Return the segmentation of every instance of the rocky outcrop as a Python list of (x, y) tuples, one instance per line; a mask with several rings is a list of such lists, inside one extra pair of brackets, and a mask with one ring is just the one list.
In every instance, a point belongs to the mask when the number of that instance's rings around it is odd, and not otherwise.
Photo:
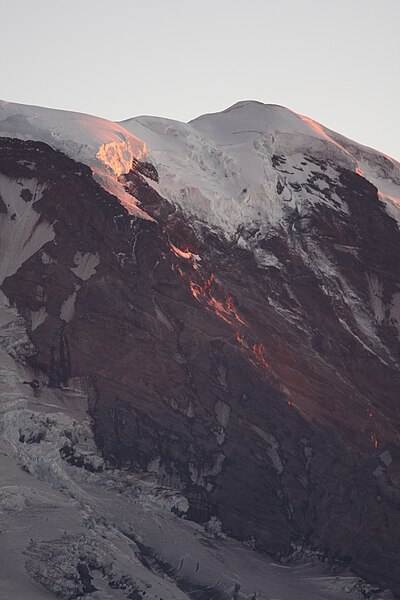
[[(189, 500), (188, 517), (201, 523), (221, 521), (223, 530), (265, 552), (288, 555), (294, 542), (319, 549), (350, 564), (359, 574), (400, 591), (397, 534), (400, 529), (399, 411), (398, 392), (400, 388), (398, 327), (395, 311), (400, 281), (398, 262), (400, 239), (397, 224), (382, 207), (376, 188), (360, 175), (338, 167), (334, 191), (347, 208), (338, 212), (324, 203), (287, 208), (286, 227), (248, 227), (230, 241), (202, 223), (193, 221), (151, 189), (146, 180), (158, 178), (153, 166), (139, 163), (121, 180), (154, 221), (129, 216), (125, 209), (93, 179), (90, 169), (40, 143), (1, 139), (0, 173), (19, 187), (21, 197), (38, 215), (29, 238), (41, 225), (43, 233), (22, 264), (8, 271), (0, 288), (12, 308), (23, 317), (32, 349), (22, 357), (35, 371), (38, 386), (63, 387), (73, 378), (85, 380), (96, 441), (108, 466), (154, 473), (161, 484), (177, 489)], [(10, 214), (9, 187), (1, 191), (0, 221), (23, 230), (23, 213)], [(74, 464), (87, 460), (66, 442), (62, 457)], [(75, 592), (91, 585), (83, 566), (81, 575), (71, 575)], [(324, 172), (324, 163), (316, 159), (314, 170)], [(103, 467), (88, 460), (93, 473)], [(261, 264), (256, 257), (270, 257)], [(40, 187), (40, 194), (27, 194)], [(282, 168), (284, 157), (275, 165)]]

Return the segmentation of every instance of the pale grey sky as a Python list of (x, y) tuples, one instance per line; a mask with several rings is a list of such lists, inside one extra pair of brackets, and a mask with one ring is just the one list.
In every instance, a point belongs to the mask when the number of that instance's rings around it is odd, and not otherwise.
[(251, 99), (284, 105), (358, 141), (376, 148), (400, 160), (400, 0), (93, 0), (0, 0), (0, 97), (6, 100), (86, 112), (115, 120), (143, 114), (152, 114), (186, 121), (203, 113), (221, 110), (240, 100)]

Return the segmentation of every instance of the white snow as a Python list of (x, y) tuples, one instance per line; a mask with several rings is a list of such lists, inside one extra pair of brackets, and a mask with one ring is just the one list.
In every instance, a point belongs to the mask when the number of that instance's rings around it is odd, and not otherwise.
[[(223, 112), (205, 115), (186, 124), (162, 118), (143, 116), (127, 120), (120, 124), (145, 141), (148, 148), (149, 158), (157, 168), (159, 175), (159, 184), (151, 183), (159, 193), (180, 206), (187, 213), (222, 231), (228, 237), (233, 237), (239, 226), (259, 223), (274, 225), (282, 223), (285, 202), (300, 203), (307, 201), (329, 203), (322, 193), (306, 191), (294, 192), (290, 183), (306, 183), (311, 172), (319, 169), (315, 164), (304, 164), (304, 155), (330, 159), (333, 163), (364, 174), (381, 191), (381, 198), (391, 215), (400, 221), (400, 189), (400, 164), (378, 152), (355, 143), (311, 120), (283, 107), (248, 101), (238, 103)], [(282, 154), (289, 160), (289, 164), (274, 169), (271, 156)], [(334, 198), (342, 211), (347, 209), (338, 198)], [(282, 195), (277, 194), (278, 180), (283, 186)], [(319, 186), (321, 191), (328, 186), (320, 179)], [(334, 169), (328, 169), (327, 174), (335, 177)]]
[[(350, 209), (334, 190), (340, 183), (339, 167), (346, 168), (367, 178), (378, 190), (377, 203), (382, 203), (389, 214), (400, 224), (400, 164), (379, 152), (356, 143), (310, 119), (283, 107), (248, 101), (238, 103), (223, 112), (204, 115), (186, 124), (161, 118), (143, 116), (123, 121), (123, 125), (146, 142), (150, 159), (158, 169), (159, 183), (148, 182), (162, 195), (180, 207), (195, 225), (199, 220), (242, 247), (253, 252), (259, 269), (283, 268), (277, 257), (259, 245), (259, 241), (269, 236), (271, 231), (300, 233), (295, 215), (307, 218), (316, 205), (322, 205), (347, 217)], [(381, 282), (370, 279), (371, 309), (366, 309), (364, 300), (355, 296), (350, 285), (327, 256), (323, 256), (318, 245), (313, 249), (311, 237), (305, 249), (299, 248), (304, 260), (316, 274), (325, 293), (336, 297), (339, 304), (347, 306), (356, 323), (342, 323), (368, 352), (376, 353), (385, 364), (389, 353), (381, 343), (376, 329), (384, 317)], [(393, 297), (392, 322), (397, 325), (400, 320), (396, 297)], [(354, 247), (343, 250), (356, 253)]]
[(400, 292), (397, 292), (393, 294), (391, 306), (390, 309), (390, 314), (392, 321), (393, 325), (395, 325), (397, 329), (399, 340), (400, 338)]
[(46, 319), (48, 315), (46, 308), (43, 305), (39, 310), (35, 311), (31, 311), (31, 328), (32, 332), (34, 330), (42, 324), (43, 324)]
[(278, 442), (274, 436), (266, 432), (259, 427), (252, 424), (251, 427), (254, 432), (267, 443), (266, 451), (269, 458), (274, 468), (279, 475), (283, 473), (284, 467), (279, 451), (280, 447)]
[(383, 284), (376, 275), (372, 274), (367, 274), (367, 279), (370, 291), (371, 305), (374, 311), (377, 322), (380, 323), (384, 320), (385, 316), (385, 304), (383, 300)]
[[(0, 284), (9, 276), (14, 274), (22, 264), (48, 242), (54, 239), (55, 233), (52, 224), (47, 223), (34, 208), (34, 204), (40, 199), (43, 189), (35, 179), (27, 179), (11, 180), (0, 173), (0, 194), (7, 208), (7, 213), (0, 213), (0, 252), (1, 256), (0, 267)], [(33, 195), (33, 199), (29, 201), (22, 199), (21, 192), (27, 188)]]
[(218, 400), (215, 405), (215, 413), (218, 421), (221, 426), (221, 427), (225, 428), (228, 426), (230, 415), (231, 410), (229, 406), (230, 405), (228, 405), (222, 401)]
[(146, 148), (143, 142), (119, 125), (108, 120), (84, 114), (0, 101), (0, 137), (10, 137), (25, 140), (41, 141), (62, 152), (74, 160), (81, 162), (91, 167), (97, 180), (120, 200), (130, 213), (138, 215), (144, 218), (150, 218), (146, 213), (136, 206), (136, 200), (125, 191), (123, 184), (118, 182), (118, 176), (130, 170), (133, 158), (140, 159), (146, 156)]
[(9, 355), (22, 361), (26, 358), (35, 354), (36, 350), (28, 336), (26, 328), (26, 322), (23, 317), (18, 314), (18, 310), (10, 305), (9, 301), (2, 291), (0, 291), (0, 348), (4, 349)]
[[(133, 158), (152, 160), (159, 173), (160, 183), (149, 182), (154, 188), (189, 214), (221, 230), (231, 238), (240, 225), (251, 223), (282, 223), (285, 202), (302, 202), (304, 193), (297, 195), (289, 185), (294, 182), (304, 183), (315, 165), (299, 165), (304, 154), (331, 159), (334, 163), (364, 174), (379, 190), (381, 199), (389, 213), (400, 222), (400, 164), (376, 151), (356, 143), (310, 119), (281, 106), (246, 101), (238, 103), (222, 112), (204, 115), (188, 123), (147, 116), (136, 117), (117, 124), (107, 120), (83, 114), (4, 102), (0, 102), (0, 135), (42, 141), (73, 158), (90, 166), (96, 179), (106, 190), (115, 195), (130, 213), (149, 218), (119, 180), (119, 176), (129, 171)], [(272, 156), (281, 154), (293, 159), (289, 169), (283, 165), (281, 174), (271, 163)], [(315, 196), (313, 202), (325, 201), (323, 194), (313, 193), (307, 196)], [(283, 184), (282, 195), (277, 194), (278, 180)], [(320, 180), (321, 191), (327, 184)]]
[[(27, 564), (33, 562), (46, 581), (57, 587), (61, 579), (56, 569), (58, 552), (66, 569), (76, 569), (76, 550), (85, 549), (114, 578), (131, 573), (150, 600), (165, 597), (177, 600), (188, 600), (188, 595), (177, 587), (173, 579), (146, 568), (139, 560), (140, 553), (132, 540), (134, 536), (174, 569), (200, 589), (215, 589), (216, 584), (232, 594), (238, 581), (244, 598), (260, 591), (260, 600), (274, 598), (308, 600), (344, 598), (360, 598), (352, 586), (356, 578), (328, 577), (319, 565), (310, 562), (299, 567), (283, 566), (235, 541), (210, 537), (204, 529), (186, 519), (178, 519), (170, 508), (187, 506), (187, 500), (178, 492), (161, 487), (149, 478), (111, 468), (94, 474), (67, 464), (60, 456), (60, 448), (75, 439), (78, 451), (95, 465), (103, 465), (92, 438), (84, 390), (88, 382), (69, 382), (70, 388), (51, 389), (41, 385), (37, 395), (27, 383), (36, 375), (16, 362), (34, 352), (27, 335), (25, 321), (0, 291), (0, 465), (3, 478), (0, 487), (0, 527), (6, 552), (0, 568), (0, 597), (37, 600), (56, 597), (56, 591), (46, 592), (28, 575)], [(283, 203), (330, 202), (323, 196), (324, 180), (318, 180), (319, 191), (308, 194), (294, 192), (291, 183), (307, 181), (314, 166), (300, 164), (303, 150), (326, 153), (350, 167), (365, 161), (387, 194), (396, 197), (398, 167), (359, 147), (360, 156), (338, 136), (334, 142), (312, 125), (286, 109), (244, 102), (219, 115), (207, 115), (187, 125), (162, 119), (140, 118), (131, 125), (143, 134), (160, 174), (159, 190), (193, 216), (223, 230), (228, 237), (234, 235), (238, 226), (251, 223), (280, 224), (284, 216)], [(0, 134), (43, 141), (90, 166), (104, 186), (113, 190), (138, 215), (134, 199), (125, 192), (116, 178), (145, 147), (120, 126), (87, 116), (1, 103), (0, 108)], [(0, 175), (0, 193), (9, 210), (0, 214), (0, 283), (54, 237), (53, 225), (44, 221), (34, 208), (43, 190), (34, 179), (12, 181)], [(276, 438), (257, 426), (251, 425), (278, 477), (285, 466)], [(94, 276), (100, 263), (100, 255), (78, 250), (70, 270), (83, 282)], [(223, 468), (224, 454), (218, 451), (202, 469), (192, 464), (192, 480), (203, 486)], [(97, 597), (120, 598), (122, 591), (115, 589), (97, 573)], [(79, 284), (61, 306), (61, 318), (68, 323), (73, 317)], [(215, 418), (222, 431), (227, 427), (231, 409), (219, 400), (215, 405)], [(337, 276), (326, 257), (316, 256), (316, 266), (325, 282)], [(272, 165), (271, 156), (282, 151), (291, 158), (279, 173)], [(31, 313), (31, 329), (39, 327), (48, 316), (44, 306)], [(273, 255), (265, 252), (257, 257), (264, 267), (280, 266)], [(375, 315), (381, 315), (379, 282), (371, 281), (371, 294), (376, 295)], [(391, 466), (391, 454), (383, 451), (380, 455), (382, 470)], [(393, 318), (399, 319), (399, 294), (393, 298)], [(19, 194), (25, 188), (33, 194), (32, 201), (24, 201)], [(43, 249), (39, 255), (45, 265), (53, 261)], [(359, 316), (357, 326), (372, 338)], [(156, 458), (148, 470), (157, 471), (160, 466)], [(283, 185), (282, 197), (275, 191), (278, 181)], [(303, 447), (307, 459), (311, 459), (311, 446)], [(337, 200), (337, 210), (346, 211), (346, 206)], [(248, 241), (240, 236), (240, 244), (248, 248)], [(67, 536), (85, 540), (78, 545)], [(159, 318), (169, 325), (160, 308)], [(40, 439), (34, 443), (25, 443), (31, 437)], [(334, 179), (334, 169), (326, 171)], [(359, 300), (352, 299), (356, 311)], [(343, 296), (352, 298), (348, 289)]]
[(50, 257), (47, 253), (43, 251), (41, 254), (41, 259), (43, 264), (53, 264), (57, 262)]
[(75, 305), (77, 294), (79, 290), (79, 286), (73, 293), (64, 301), (61, 307), (60, 313), (60, 317), (64, 322), (69, 323), (72, 319), (74, 315), (75, 311)]
[(391, 454), (389, 450), (386, 450), (380, 454), (379, 457), (386, 467), (389, 467), (392, 463), (392, 458)]
[(98, 253), (94, 254), (89, 252), (83, 253), (81, 252), (77, 252), (74, 257), (74, 261), (75, 267), (70, 268), (72, 272), (74, 272), (76, 276), (85, 281), (91, 278), (96, 272), (97, 267), (100, 262), (100, 257)]

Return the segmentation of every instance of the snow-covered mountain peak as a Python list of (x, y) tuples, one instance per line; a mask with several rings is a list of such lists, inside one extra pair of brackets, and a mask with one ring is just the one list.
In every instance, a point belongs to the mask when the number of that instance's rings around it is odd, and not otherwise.
[[(400, 487), (400, 270), (400, 231), (394, 218), (400, 193), (399, 164), (283, 107), (248, 101), (188, 123), (153, 117), (138, 117), (119, 125), (89, 116), (2, 103), (0, 107), (0, 424), (0, 528), (5, 560), (0, 568), (0, 598), (83, 598), (188, 600), (194, 598), (312, 600), (377, 599), (378, 585), (400, 594), (398, 550)], [(349, 568), (372, 580), (373, 587), (351, 575)], [(268, 554), (285, 559), (274, 564)], [(131, 217), (110, 192), (135, 216)], [(312, 565), (318, 555), (325, 562)]]
[[(400, 165), (392, 159), (330, 130), (313, 120), (282, 106), (252, 101), (241, 101), (221, 112), (203, 115), (187, 123), (158, 117), (142, 116), (127, 120), (119, 124), (90, 115), (4, 102), (0, 103), (0, 136), (41, 141), (90, 167), (99, 183), (120, 200), (130, 213), (149, 218), (126, 189), (119, 176), (131, 170), (132, 160), (150, 159), (158, 170), (160, 183), (150, 183), (159, 193), (194, 217), (219, 229), (228, 237), (233, 237), (240, 228), (249, 224), (281, 224), (285, 211), (313, 202), (327, 203), (326, 194), (305, 189), (318, 170), (333, 181), (338, 178), (337, 168), (346, 168), (364, 176), (378, 188), (380, 199), (394, 218), (400, 219)], [(322, 160), (326, 164), (323, 168), (314, 161)]]
[(139, 160), (145, 156), (147, 152), (145, 144), (139, 139), (121, 126), (105, 119), (75, 112), (51, 109), (8, 102), (0, 100), (0, 136), (44, 142), (53, 148), (64, 153), (72, 159), (90, 166), (99, 182), (109, 191), (118, 197), (121, 202), (130, 212), (146, 216), (136, 205), (135, 201), (117, 181), (118, 176), (129, 171), (134, 158)]
[(31, 139), (44, 142), (74, 158), (92, 166), (99, 159), (106, 164), (118, 175), (129, 170), (133, 157), (139, 159), (145, 155), (146, 151), (144, 143), (119, 125), (105, 119), (75, 112), (51, 109), (0, 101), (0, 129), (2, 136), (8, 135), (22, 139)]
[[(327, 153), (326, 144), (337, 148), (336, 156), (344, 158), (347, 163), (351, 165), (361, 157), (352, 155), (351, 149), (355, 150), (355, 154), (364, 153), (362, 154), (378, 157), (382, 157), (397, 167), (400, 166), (398, 162), (378, 151), (360, 144), (330, 129), (309, 117), (296, 112), (284, 106), (273, 104), (265, 104), (258, 101), (249, 100), (239, 102), (220, 112), (205, 114), (194, 119), (189, 122), (195, 129), (211, 136), (222, 143), (223, 139), (235, 141), (237, 135), (242, 139), (250, 139), (253, 134), (282, 136), (288, 140), (288, 136), (297, 137), (298, 145), (302, 144), (302, 136), (307, 137), (308, 150), (322, 150)], [(317, 140), (325, 142), (323, 146), (316, 145)], [(295, 143), (291, 145), (295, 149), (300, 149)], [(309, 139), (314, 137), (314, 141)]]
[[(264, 104), (254, 101), (239, 102), (221, 112), (206, 114), (186, 123), (156, 117), (142, 116), (124, 121), (123, 126), (147, 143), (150, 159), (159, 171), (159, 184), (153, 184), (159, 193), (182, 207), (184, 211), (221, 230), (229, 237), (233, 237), (239, 228), (249, 223), (276, 224), (282, 221), (284, 211), (305, 206), (310, 203), (329, 203), (326, 194), (317, 189), (310, 191), (310, 184), (320, 171), (323, 180), (329, 177), (331, 184), (338, 180), (338, 168), (345, 168), (365, 177), (378, 188), (380, 198), (385, 204), (389, 213), (396, 219), (400, 219), (400, 165), (385, 155), (352, 141), (330, 130), (314, 120), (281, 106)], [(346, 207), (336, 198), (332, 198), (330, 205), (346, 211)]]
[(307, 128), (297, 114), (289, 109), (279, 105), (269, 104), (265, 104), (255, 101), (246, 101), (236, 103), (230, 107), (220, 112), (206, 114), (198, 117), (190, 121), (191, 125), (200, 131), (209, 133), (213, 132), (221, 137), (224, 135), (236, 135), (241, 132), (265, 134), (269, 132), (284, 133), (294, 133), (307, 134)]

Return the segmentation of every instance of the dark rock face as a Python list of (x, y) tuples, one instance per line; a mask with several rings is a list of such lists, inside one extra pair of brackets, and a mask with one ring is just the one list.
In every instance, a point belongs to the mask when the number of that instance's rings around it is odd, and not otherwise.
[[(154, 166), (137, 164), (125, 182), (156, 222), (131, 218), (122, 207), (93, 180), (91, 170), (42, 144), (1, 139), (0, 172), (11, 180), (36, 178), (45, 188), (34, 207), (56, 234), (4, 281), (0, 289), (26, 320), (34, 351), (27, 360), (51, 386), (67, 385), (69, 377), (86, 377), (96, 440), (109, 464), (157, 473), (160, 482), (182, 490), (190, 501), (189, 517), (204, 523), (217, 516), (226, 531), (270, 553), (289, 553), (292, 541), (307, 544), (350, 563), (361, 575), (399, 590), (398, 534), (400, 530), (399, 351), (398, 327), (389, 308), (400, 285), (400, 236), (395, 221), (383, 210), (374, 187), (361, 176), (342, 170), (336, 192), (349, 208), (348, 214), (317, 204), (302, 214), (292, 211), (288, 231), (276, 230), (263, 238), (257, 231), (247, 233), (257, 246), (274, 254), (282, 266), (260, 269), (252, 253), (228, 242), (203, 226), (194, 226), (175, 208), (149, 188), (140, 172), (156, 180)], [(0, 213), (7, 217), (7, 200), (0, 197)], [(334, 265), (334, 274), (327, 279), (321, 267)], [(21, 198), (30, 203), (29, 190), (21, 189)], [(32, 317), (38, 313), (46, 316), (38, 325)]]

